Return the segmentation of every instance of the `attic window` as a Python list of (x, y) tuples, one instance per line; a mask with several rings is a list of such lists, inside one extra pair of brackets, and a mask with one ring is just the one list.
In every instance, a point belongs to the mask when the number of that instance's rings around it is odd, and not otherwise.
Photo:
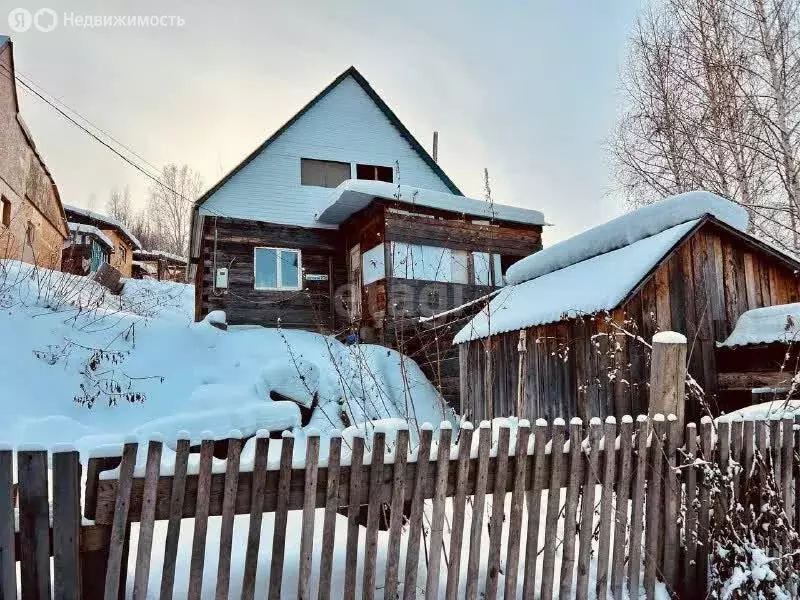
[(11, 217), (11, 205), (10, 200), (3, 196), (0, 196), (0, 224), (6, 227), (10, 227)]
[(301, 185), (331, 188), (335, 188), (345, 180), (350, 179), (351, 173), (351, 168), (350, 163), (301, 158)]
[(357, 179), (379, 181), (393, 183), (393, 171), (392, 167), (385, 166), (356, 164), (356, 175)]

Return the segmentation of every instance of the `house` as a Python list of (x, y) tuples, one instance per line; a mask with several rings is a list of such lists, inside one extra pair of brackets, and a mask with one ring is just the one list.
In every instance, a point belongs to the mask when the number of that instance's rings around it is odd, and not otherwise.
[(159, 280), (167, 280), (179, 282), (185, 282), (186, 278), (186, 269), (188, 261), (185, 257), (179, 256), (165, 251), (157, 250), (134, 250), (133, 255), (133, 278), (155, 278)]
[(749, 310), (740, 316), (732, 333), (716, 348), (716, 359), (718, 374), (719, 404), (727, 412), (741, 408), (755, 401), (783, 400), (790, 396), (800, 400), (800, 303), (777, 305)]
[(70, 223), (94, 227), (105, 235), (112, 245), (112, 249), (108, 261), (111, 266), (119, 270), (122, 277), (127, 278), (132, 277), (133, 252), (142, 248), (141, 244), (128, 228), (114, 218), (83, 208), (65, 205), (64, 210)]
[[(799, 301), (799, 262), (747, 233), (747, 211), (709, 192), (688, 192), (632, 212), (548, 248), (515, 264), (507, 273), (508, 284), (454, 338), (459, 347), (461, 412), (476, 420), (488, 415), (524, 414), (528, 418), (583, 417), (647, 413), (649, 367), (646, 343), (659, 330), (681, 331), (691, 342), (688, 371), (705, 390), (711, 410), (716, 409), (717, 373), (715, 342), (726, 340), (741, 314), (750, 309)], [(695, 403), (687, 406), (687, 420), (700, 418), (701, 408)]]
[(15, 259), (53, 269), (59, 269), (63, 244), (69, 235), (57, 185), (38, 151), (32, 136), (19, 112), (12, 41), (8, 37), (0, 35), (0, 140), (0, 258)]
[(346, 70), (196, 202), (192, 217), (190, 272), (196, 283), (196, 319), (216, 309), (226, 310), (229, 324), (254, 323), (354, 335), (405, 350), (413, 331), (395, 325), (417, 323), (418, 315), (439, 312), (483, 295), (502, 284), (502, 272), (517, 260), (539, 249), (544, 217), (537, 211), (466, 198), (358, 71), (352, 67)]
[(96, 272), (102, 264), (109, 262), (110, 256), (114, 249), (114, 243), (108, 236), (95, 226), (69, 222), (68, 227), (71, 234), (71, 240), (62, 253), (61, 271), (79, 275), (86, 275)]

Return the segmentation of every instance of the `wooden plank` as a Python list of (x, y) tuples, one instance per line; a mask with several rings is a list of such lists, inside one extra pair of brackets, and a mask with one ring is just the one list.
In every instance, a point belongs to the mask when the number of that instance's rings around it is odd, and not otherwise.
[[(109, 554), (105, 582), (105, 592), (104, 596), (106, 600), (117, 600), (120, 590), (120, 576), (123, 566), (123, 558), (125, 554), (126, 539), (128, 532), (128, 508), (132, 481), (136, 460), (138, 444), (134, 443), (125, 443), (123, 450), (122, 461), (120, 467), (119, 490), (111, 533), (111, 538), (109, 546)], [(20, 490), (20, 505), (22, 509), (22, 490)], [(48, 560), (47, 578), (49, 583), (49, 558)], [(44, 498), (48, 497), (45, 486)], [(22, 477), (20, 477), (20, 486), (22, 483)]]
[(5, 600), (15, 599), (17, 595), (17, 586), (15, 540), (15, 503), (13, 483), (13, 450), (0, 450), (0, 599)]
[(793, 417), (789, 416), (783, 418), (781, 449), (782, 453), (782, 466), (781, 479), (783, 506), (790, 526), (793, 524), (792, 500), (793, 496), (791, 483), (793, 464), (793, 427), (794, 421)]
[[(696, 590), (701, 597), (705, 595), (706, 581), (705, 575), (708, 571), (710, 522), (711, 506), (710, 487), (705, 483), (701, 483), (699, 491), (699, 500), (697, 546), (697, 585)], [(700, 425), (700, 456), (703, 461), (713, 461), (712, 423), (710, 418), (704, 417)]]
[(384, 592), (385, 596), (389, 598), (396, 598), (397, 594), (401, 537), (405, 496), (406, 467), (408, 455), (409, 437), (408, 428), (398, 431), (396, 445), (396, 455), (393, 470), (393, 482), (390, 511), (389, 535), (387, 545)]
[(323, 526), (323, 533), (321, 545), (320, 570), (318, 600), (328, 600), (331, 596), (331, 584), (333, 553), (325, 550), (335, 548), (335, 524), (338, 506), (339, 481), (342, 439), (340, 435), (335, 435), (330, 441), (326, 487), (326, 503)]
[[(742, 462), (742, 441), (743, 421), (739, 419), (731, 421), (731, 442), (730, 446), (731, 450), (731, 460), (741, 466)], [(740, 487), (741, 479), (741, 469), (734, 469), (733, 474), (733, 487), (734, 499), (738, 502), (741, 495)]]
[(578, 419), (573, 419), (570, 424), (569, 455), (569, 481), (567, 486), (562, 548), (562, 554), (559, 598), (572, 598), (573, 581), (575, 576), (575, 553), (578, 503), (583, 477), (583, 455), (581, 447), (583, 439), (583, 431), (582, 422)]
[[(565, 432), (565, 424), (562, 419), (558, 418), (553, 421), (553, 432), (551, 444), (552, 449), (551, 456), (551, 463), (545, 524), (545, 532), (556, 532), (560, 509), (560, 491), (561, 471), (564, 470), (565, 460), (563, 451), (558, 451), (564, 446)], [(552, 600), (554, 584), (554, 567), (557, 541), (555, 535), (545, 535), (542, 564), (542, 582), (540, 596), (541, 600)]]
[(681, 482), (676, 473), (676, 455), (681, 439), (681, 424), (675, 415), (670, 415), (667, 422), (666, 458), (664, 471), (664, 510), (663, 525), (664, 537), (662, 574), (668, 591), (675, 593), (679, 589), (678, 580), (680, 545), (680, 532), (678, 528), (678, 522), (680, 515), (680, 505), (682, 492)]
[(350, 501), (348, 507), (348, 524), (346, 544), (344, 595), (344, 600), (353, 600), (355, 596), (355, 586), (356, 568), (358, 561), (359, 531), (359, 517), (361, 507), (359, 503), (351, 500), (361, 497), (362, 479), (363, 468), (358, 468), (363, 465), (364, 451), (364, 437), (356, 437), (352, 439), (351, 458), (351, 464), (355, 469), (351, 468), (351, 474), (349, 492)]
[(530, 426), (528, 422), (523, 420), (518, 425), (514, 457), (514, 468), (513, 477), (514, 487), (511, 498), (511, 506), (508, 529), (508, 539), (506, 559), (504, 598), (516, 598), (517, 583), (518, 577), (522, 519), (524, 504), (525, 490), (527, 486), (526, 470), (528, 454), (528, 447), (530, 432)]
[(545, 449), (548, 426), (544, 420), (537, 420), (534, 433), (534, 448), (533, 461), (529, 458), (528, 463), (533, 462), (528, 490), (526, 497), (527, 521), (526, 542), (526, 549), (524, 565), (523, 598), (533, 598), (536, 587), (536, 564), (537, 560), (542, 491), (546, 474), (543, 469), (546, 449)]
[(285, 431), (282, 436), (278, 488), (279, 495), (274, 518), (273, 538), (268, 596), (272, 600), (277, 600), (281, 597), (284, 557), (286, 538), (286, 531), (288, 516), (288, 494), (290, 482), (294, 444), (294, 437)]
[(445, 593), (446, 600), (455, 600), (458, 596), (463, 537), (465, 526), (465, 511), (467, 480), (470, 461), (470, 454), (473, 432), (473, 427), (471, 423), (467, 422), (462, 424), (459, 433), (459, 445), (455, 489), (452, 506), (453, 516), (450, 539), (447, 581)]
[(318, 478), (319, 448), (320, 444), (319, 434), (315, 432), (307, 437), (306, 459), (305, 463), (306, 475), (306, 500), (303, 510), (299, 558), (298, 587), (297, 597), (303, 600), (308, 600), (311, 595), (311, 576), (313, 541), (315, 521), (315, 501)]
[[(249, 525), (242, 585), (242, 600), (253, 600), (254, 596), (260, 544), (263, 509), (263, 496), (265, 487), (269, 445), (269, 438), (266, 433), (258, 432), (256, 440), (253, 467), (253, 477), (251, 495)], [(332, 447), (331, 454), (333, 455), (333, 440), (331, 442)]]
[[(80, 489), (81, 469), (78, 451), (54, 452), (52, 456), (53, 466), (53, 568), (54, 574), (53, 587), (55, 598), (67, 600), (77, 600), (81, 598), (81, 586), (79, 548), (81, 516)], [(12, 597), (17, 594), (15, 590), (13, 595), (3, 597)]]
[(656, 322), (658, 330), (664, 331), (673, 329), (672, 323), (670, 297), (669, 269), (666, 264), (658, 268), (654, 276), (655, 284), (656, 312)]
[(684, 553), (684, 593), (695, 589), (697, 576), (697, 566), (696, 562), (697, 548), (697, 539), (695, 533), (697, 522), (697, 507), (695, 503), (697, 496), (697, 468), (694, 464), (697, 453), (697, 429), (695, 423), (690, 423), (686, 426), (685, 459), (683, 469), (685, 480), (685, 498)]
[(614, 600), (619, 600), (623, 599), (624, 586), (625, 546), (629, 516), (629, 501), (632, 477), (633, 422), (631, 416), (623, 416), (620, 426), (619, 477), (616, 484), (616, 508), (615, 513), (613, 553), (611, 573), (611, 587)]
[(760, 291), (760, 285), (755, 276), (754, 257), (752, 253), (746, 252), (744, 255), (744, 268), (747, 308), (752, 309), (762, 306), (759, 301)]
[[(755, 424), (753, 420), (746, 420), (743, 424), (743, 473), (742, 484), (744, 485), (747, 479), (751, 477), (754, 459), (754, 450)], [(747, 511), (745, 511), (745, 518), (747, 518)]]
[(659, 569), (659, 545), (662, 529), (662, 516), (661, 512), (663, 455), (664, 451), (663, 440), (665, 425), (662, 415), (656, 415), (652, 422), (652, 429), (650, 454), (650, 470), (651, 476), (648, 482), (646, 505), (647, 520), (646, 524), (645, 565), (644, 581), (646, 597), (650, 600), (655, 598), (656, 575)]
[[(794, 466), (793, 472), (794, 474), (794, 495), (793, 493), (794, 505), (793, 509), (794, 517), (794, 525), (796, 530), (800, 523), (800, 461), (796, 459), (792, 461)], [(796, 414), (794, 420), (793, 441), (794, 439), (793, 447), (795, 455), (800, 455), (800, 415)]]
[(487, 600), (496, 600), (498, 591), (498, 580), (501, 568), (500, 555), (503, 525), (505, 519), (504, 510), (506, 490), (506, 482), (508, 470), (508, 459), (510, 432), (509, 427), (500, 427), (497, 450), (498, 465), (496, 470), (492, 500), (491, 515), (489, 523), (489, 547), (487, 563), (486, 584), (484, 596)]
[[(242, 443), (238, 437), (229, 437), (227, 441), (226, 469), (225, 474), (225, 491), (223, 501), (223, 511), (220, 526), (219, 553), (217, 575), (217, 583), (215, 593), (217, 600), (227, 600), (230, 587), (230, 574), (235, 508), (235, 501), (238, 489), (239, 468)], [(241, 432), (232, 432), (236, 434)]]
[(488, 463), (491, 439), (491, 429), (489, 421), (483, 421), (479, 428), (478, 466), (475, 489), (472, 506), (472, 519), (470, 533), (470, 542), (466, 578), (466, 588), (465, 599), (474, 600), (477, 596), (477, 589), (481, 547), (481, 542), (486, 489), (488, 473)]
[(190, 443), (188, 439), (177, 440), (174, 474), (172, 485), (170, 504), (170, 512), (165, 545), (163, 566), (160, 589), (160, 596), (162, 600), (171, 600), (174, 592), (174, 582), (182, 513)]
[[(578, 571), (575, 597), (584, 600), (588, 599), (592, 537), (594, 533), (595, 488), (599, 480), (599, 449), (602, 432), (602, 421), (598, 418), (593, 418), (590, 423), (589, 430), (589, 457), (584, 469), (585, 473), (582, 495), (579, 540)], [(574, 444), (575, 440), (570, 442)]]
[(440, 568), (443, 549), (444, 522), (446, 503), (447, 482), (449, 474), (451, 440), (452, 430), (448, 422), (442, 422), (439, 431), (439, 442), (436, 465), (436, 484), (434, 494), (430, 530), (431, 534), (430, 553), (425, 593), (426, 600), (433, 600), (439, 597)]
[(422, 532), (425, 495), (425, 488), (428, 478), (432, 432), (431, 428), (423, 427), (420, 433), (420, 443), (418, 449), (417, 467), (410, 512), (405, 569), (404, 592), (404, 600), (414, 600), (417, 596), (417, 588), (416, 583), (419, 560), (420, 544)]
[(140, 521), (135, 571), (133, 596), (134, 600), (143, 600), (147, 598), (150, 570), (150, 563), (153, 539), (153, 533), (155, 521), (155, 513), (156, 489), (159, 476), (163, 444), (159, 441), (149, 441), (148, 446), (145, 473), (145, 487), (141, 523)]
[(755, 388), (789, 388), (793, 375), (794, 374), (786, 371), (758, 371), (756, 372), (727, 372), (719, 373), (717, 377), (719, 388), (723, 390), (731, 390), (750, 391)]
[(190, 562), (190, 573), (188, 591), (188, 599), (199, 599), (202, 591), (203, 574), (210, 496), (209, 491), (211, 480), (214, 444), (214, 440), (202, 440), (198, 473), (198, 489), (195, 519), (192, 542), (192, 550)]
[(781, 464), (782, 458), (779, 443), (780, 445), (781, 422), (775, 418), (771, 418), (769, 422), (769, 427), (770, 431), (768, 448), (769, 462), (776, 487), (780, 485), (781, 477)]
[[(616, 440), (616, 420), (612, 415), (605, 420), (603, 436), (603, 456), (604, 462), (603, 466), (602, 489), (599, 528), (597, 560), (597, 572), (595, 593), (598, 598), (605, 598), (608, 591), (609, 565), (611, 550), (611, 535), (612, 531), (611, 524), (614, 501), (613, 495), (616, 472), (617, 452), (610, 451), (615, 448)], [(624, 528), (622, 533), (624, 541)]]
[(636, 425), (635, 466), (634, 485), (632, 494), (630, 546), (628, 566), (629, 592), (630, 597), (636, 598), (640, 596), (639, 586), (640, 582), (643, 520), (644, 514), (645, 483), (647, 474), (647, 440), (649, 425), (647, 417), (640, 415), (637, 419)]
[[(370, 498), (368, 506), (367, 521), (364, 549), (364, 566), (362, 592), (362, 597), (371, 600), (375, 594), (376, 574), (377, 540), (379, 521), (381, 514), (381, 500), (380, 490), (383, 471), (385, 444), (385, 432), (379, 431), (374, 434), (372, 441), (369, 482)], [(355, 570), (356, 564), (347, 564), (346, 568)]]

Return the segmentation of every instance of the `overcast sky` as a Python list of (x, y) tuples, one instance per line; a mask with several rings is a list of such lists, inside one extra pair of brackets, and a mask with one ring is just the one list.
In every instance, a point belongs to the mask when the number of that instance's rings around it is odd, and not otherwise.
[[(612, 128), (619, 109), (618, 74), (625, 57), (627, 34), (642, 0), (527, 2), (413, 0), (241, 2), (78, 0), (73, 2), (0, 0), (2, 32), (12, 35), (17, 69), (153, 164), (185, 163), (201, 173), (208, 188), (348, 66), (355, 65), (425, 147), (430, 149), (433, 130), (440, 131), (439, 163), (465, 194), (482, 197), (482, 168), (489, 168), (495, 201), (542, 210), (554, 227), (545, 230), (545, 245), (604, 221), (621, 211), (602, 145)], [(21, 110), (58, 185), (64, 202), (86, 206), (93, 194), (100, 210), (113, 187), (130, 185), (136, 205), (145, 203), (148, 180), (28, 93), (19, 90)], [(63, 22), (63, 15), (174, 15), (184, 18), (184, 27), (114, 27), (89, 29), (59, 25), (50, 33), (10, 31), (7, 20), (8, 11), (21, 5), (29, 9), (53, 8)]]

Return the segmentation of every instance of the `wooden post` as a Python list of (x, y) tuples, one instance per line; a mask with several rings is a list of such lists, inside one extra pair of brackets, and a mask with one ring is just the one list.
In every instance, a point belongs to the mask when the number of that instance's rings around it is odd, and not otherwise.
[(53, 585), (55, 598), (67, 600), (77, 600), (81, 597), (79, 551), (80, 525), (80, 464), (78, 451), (59, 451), (52, 454), (53, 472), (53, 530), (52, 535), (54, 571)]
[(686, 376), (686, 356), (687, 352), (685, 336), (676, 332), (664, 331), (656, 334), (653, 338), (651, 364), (649, 414), (651, 420), (657, 414), (667, 415), (675, 414), (678, 420), (679, 431), (683, 431), (685, 424), (684, 407), (684, 395)]
[(44, 450), (27, 450), (18, 452), (19, 510), (19, 517), (21, 596), (23, 600), (45, 598), (51, 596), (49, 539), (50, 535), (48, 483), (48, 453)]
[(517, 417), (521, 419), (528, 417), (525, 413), (525, 395), (526, 391), (525, 387), (526, 369), (525, 371), (527, 347), (526, 336), (527, 330), (521, 329), (519, 334), (518, 349), (519, 356), (518, 369), (517, 402)]

